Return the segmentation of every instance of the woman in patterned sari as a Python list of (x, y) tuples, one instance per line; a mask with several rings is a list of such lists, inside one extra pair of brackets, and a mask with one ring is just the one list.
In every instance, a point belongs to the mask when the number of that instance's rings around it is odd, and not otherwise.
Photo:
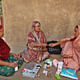
[(4, 34), (4, 29), (2, 24), (0, 24), (0, 75), (7, 76), (9, 76), (13, 75), (14, 71), (15, 73), (15, 69), (13, 69), (17, 66), (20, 67), (22, 65), (23, 61), (19, 59), (17, 55), (14, 53), (10, 53), (10, 49), (8, 45), (6, 43), (2, 38)]
[(76, 70), (80, 69), (80, 25), (77, 25), (74, 29), (74, 36), (70, 37), (72, 38), (67, 38), (58, 42), (59, 43), (51, 44), (49, 45), (51, 46), (55, 46), (61, 44), (62, 48), (62, 55), (63, 67), (66, 68), (70, 68)]
[(34, 21), (32, 25), (33, 31), (31, 32), (29, 32), (28, 36), (27, 40), (28, 39), (27, 45), (25, 50), (24, 51), (24, 60), (27, 61), (33, 61), (40, 62), (42, 58), (43, 59), (44, 59), (48, 57), (49, 55), (48, 51), (47, 53), (46, 44), (47, 46), (46, 41), (47, 43), (46, 38), (43, 32), (41, 31), (40, 26), (40, 22), (36, 21)]

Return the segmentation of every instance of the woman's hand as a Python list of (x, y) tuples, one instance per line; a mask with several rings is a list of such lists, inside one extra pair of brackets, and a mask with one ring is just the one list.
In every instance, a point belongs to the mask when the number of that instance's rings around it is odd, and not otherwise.
[(52, 43), (48, 45), (51, 47), (54, 47), (56, 45)]
[(20, 58), (20, 56), (14, 53), (11, 53), (11, 55), (13, 55), (16, 59), (16, 57)]
[(61, 56), (64, 58), (72, 58), (74, 56), (70, 55), (66, 55), (62, 54)]
[(14, 52), (12, 55), (16, 58), (17, 56)]
[(48, 45), (46, 43), (42, 43), (42, 47), (46, 47)]
[(17, 62), (10, 62), (9, 65), (11, 67), (16, 67), (18, 65)]

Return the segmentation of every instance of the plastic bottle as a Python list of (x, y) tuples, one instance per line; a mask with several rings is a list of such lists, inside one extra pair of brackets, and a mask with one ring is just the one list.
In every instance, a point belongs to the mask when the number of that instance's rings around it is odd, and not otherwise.
[(60, 74), (61, 71), (63, 66), (63, 62), (61, 60), (59, 63), (58, 61), (58, 66), (56, 74)]
[[(15, 71), (18, 71), (18, 66), (16, 66), (15, 69)], [(15, 63), (19, 62), (17, 61), (13, 62)]]

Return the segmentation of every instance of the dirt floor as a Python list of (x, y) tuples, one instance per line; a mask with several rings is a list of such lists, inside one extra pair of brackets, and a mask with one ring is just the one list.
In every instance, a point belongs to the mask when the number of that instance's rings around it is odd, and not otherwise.
[[(20, 68), (18, 72), (15, 72), (13, 76), (9, 77), (0, 76), (0, 80), (58, 80), (55, 78), (55, 74), (56, 70), (53, 66), (52, 68), (53, 72), (52, 77), (47, 77), (42, 73), (43, 71), (43, 66), (44, 62), (43, 62), (39, 64), (43, 65), (42, 66), (38, 74), (40, 75), (38, 78), (38, 76), (34, 78), (24, 77), (23, 77), (21, 72), (24, 67), (26, 63), (23, 63), (22, 67)], [(61, 56), (59, 55), (51, 55), (50, 59), (52, 59), (50, 60), (56, 59), (60, 60)], [(66, 78), (61, 76), (61, 80), (74, 80), (72, 79)], [(79, 72), (80, 73), (79, 71), (77, 75), (80, 76)], [(80, 80), (80, 77), (79, 78)]]

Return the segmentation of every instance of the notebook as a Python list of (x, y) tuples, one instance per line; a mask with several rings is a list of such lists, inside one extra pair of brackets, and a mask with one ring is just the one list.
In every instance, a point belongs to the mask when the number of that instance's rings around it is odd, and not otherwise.
[(67, 68), (62, 68), (61, 74), (59, 75), (63, 76), (74, 79), (78, 80), (77, 76), (76, 75), (76, 70), (71, 69)]

